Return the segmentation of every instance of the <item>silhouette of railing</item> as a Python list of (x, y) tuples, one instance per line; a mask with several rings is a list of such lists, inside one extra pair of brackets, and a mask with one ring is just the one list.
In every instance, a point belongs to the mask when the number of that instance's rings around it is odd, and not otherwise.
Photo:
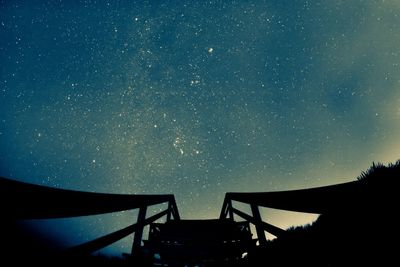
[[(175, 200), (173, 195), (122, 195), (91, 193), (51, 188), (14, 181), (0, 177), (0, 231), (3, 252), (0, 256), (4, 259), (22, 259), (23, 264), (12, 264), (16, 266), (31, 264), (32, 255), (45, 249), (43, 254), (46, 258), (52, 251), (35, 240), (24, 239), (31, 234), (19, 233), (19, 224), (15, 220), (58, 218), (100, 214), (139, 208), (137, 222), (117, 231), (69, 249), (68, 252), (77, 255), (86, 255), (113, 243), (130, 234), (135, 233), (132, 249), (134, 256), (138, 248), (138, 257), (128, 257), (135, 263), (149, 263), (149, 259), (159, 259), (153, 266), (160, 266), (162, 262), (182, 263), (188, 265), (193, 264), (193, 255), (198, 257), (195, 264), (202, 266), (258, 266), (258, 262), (265, 260), (265, 253), (271, 252), (269, 259), (271, 265), (287, 266), (302, 265), (319, 266), (328, 260), (328, 264), (333, 266), (354, 265), (366, 265), (372, 262), (388, 263), (397, 261), (397, 252), (393, 246), (393, 237), (398, 235), (396, 217), (398, 206), (398, 197), (400, 161), (393, 165), (385, 166), (374, 165), (368, 172), (364, 172), (358, 181), (322, 187), (298, 190), (275, 192), (245, 193), (226, 193), (219, 219), (206, 222), (200, 220), (186, 221), (180, 219)], [(259, 207), (310, 213), (322, 214), (312, 226), (285, 231), (262, 220)], [(169, 223), (161, 224), (153, 224), (156, 230), (150, 228), (149, 240), (144, 242), (147, 246), (140, 249), (144, 227), (164, 216)], [(147, 206), (168, 203), (167, 209), (146, 219)], [(225, 226), (229, 225), (236, 226), (245, 225), (245, 238), (236, 238), (236, 234)], [(249, 232), (249, 222), (255, 226), (260, 246), (256, 247), (254, 240)], [(267, 243), (265, 232), (284, 237), (276, 242)], [(247, 204), (251, 207), (249, 214), (236, 208), (236, 202)], [(234, 222), (234, 216), (243, 217), (247, 222)], [(386, 216), (371, 216), (371, 211), (378, 211)], [(40, 247), (29, 254), (30, 248), (37, 243)], [(207, 248), (211, 256), (205, 257), (203, 248)], [(233, 255), (231, 262), (227, 262), (226, 255)], [(55, 258), (65, 260), (70, 256), (58, 258), (59, 254), (55, 253)], [(237, 254), (233, 248), (238, 246), (241, 250)], [(217, 245), (222, 240), (223, 247), (218, 249)], [(165, 249), (165, 245), (173, 247), (170, 251)], [(222, 238), (215, 238), (227, 231)], [(380, 234), (368, 234), (372, 230)], [(79, 261), (87, 257), (76, 257)], [(237, 257), (245, 254), (249, 257)], [(185, 260), (181, 255), (188, 256)], [(197, 230), (201, 228), (204, 234)], [(289, 250), (291, 257), (287, 257)], [(24, 249), (21, 254), (20, 248)]]
[[(4, 178), (0, 178), (0, 207), (3, 215), (2, 220), (46, 219), (53, 218), (59, 218), (94, 215), (135, 209), (139, 209), (137, 222), (124, 228), (91, 241), (76, 246), (68, 249), (67, 252), (79, 255), (89, 254), (114, 243), (119, 240), (135, 232), (132, 248), (132, 253), (140, 248), (141, 244), (144, 227), (166, 215), (167, 222), (171, 219), (179, 220), (180, 218), (175, 200), (174, 195), (133, 195), (111, 194), (83, 192), (70, 190), (59, 189), (25, 183)], [(168, 208), (146, 219), (147, 207), (168, 202)]]
[[(0, 177), (0, 207), (4, 215), (3, 218), (12, 220), (60, 218), (101, 214), (134, 209), (139, 209), (137, 222), (124, 228), (93, 240), (68, 249), (68, 252), (78, 255), (86, 255), (112, 244), (135, 232), (132, 248), (132, 253), (138, 250), (141, 245), (144, 227), (164, 216), (167, 221), (180, 219), (174, 196), (170, 195), (129, 195), (94, 193), (76, 191), (52, 188), (15, 181)], [(344, 207), (348, 210), (352, 210), (352, 204), (356, 208), (355, 195), (359, 196), (367, 192), (357, 181), (329, 186), (298, 190), (275, 192), (249, 193), (226, 193), (219, 219), (234, 219), (234, 215), (241, 217), (255, 226), (259, 245), (263, 246), (267, 243), (265, 231), (277, 237), (284, 235), (286, 231), (263, 220), (260, 214), (259, 207), (264, 207), (292, 211), (321, 214), (328, 213), (336, 213)], [(168, 208), (150, 217), (146, 218), (147, 207), (168, 202)], [(251, 209), (251, 215), (232, 206), (233, 201), (249, 204)]]
[[(364, 193), (362, 187), (356, 182), (350, 182), (346, 183), (328, 186), (298, 190), (271, 192), (249, 193), (234, 193), (230, 192), (226, 193), (222, 208), (220, 215), (220, 219), (228, 218), (233, 220), (235, 214), (254, 225), (260, 245), (266, 245), (266, 240), (265, 231), (277, 237), (281, 236), (285, 234), (285, 230), (263, 221), (260, 215), (259, 207), (264, 207), (282, 210), (320, 214), (336, 212), (344, 207), (351, 208), (352, 203), (355, 204), (358, 202), (352, 201), (355, 195), (359, 196)], [(252, 215), (246, 213), (232, 206), (232, 200), (250, 205), (251, 209)]]

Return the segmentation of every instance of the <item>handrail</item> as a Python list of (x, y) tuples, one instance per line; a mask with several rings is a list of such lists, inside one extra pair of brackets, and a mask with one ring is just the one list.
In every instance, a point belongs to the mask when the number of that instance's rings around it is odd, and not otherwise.
[(89, 254), (105, 247), (112, 244), (125, 237), (133, 233), (138, 229), (153, 222), (166, 215), (170, 210), (165, 210), (151, 217), (146, 219), (142, 224), (136, 223), (115, 232), (109, 234), (87, 242), (70, 248), (68, 250), (69, 253), (76, 254)]
[(227, 192), (225, 198), (228, 200), (238, 201), (243, 203), (252, 204), (259, 206), (283, 210), (320, 214), (335, 211), (344, 204), (348, 206), (349, 204), (349, 200), (353, 198), (355, 193), (362, 192), (362, 188), (357, 181), (327, 186), (304, 189), (283, 191), (246, 193), (237, 193)]
[(60, 189), (21, 182), (0, 177), (0, 204), (3, 212), (16, 219), (41, 219), (71, 217), (93, 215), (128, 210), (173, 201), (174, 203), (174, 195), (129, 195), (117, 194), (95, 193)]
[[(68, 253), (73, 253), (81, 255), (91, 253), (109, 245), (135, 232), (135, 236), (132, 248), (132, 251), (140, 246), (143, 230), (145, 226), (167, 215), (167, 220), (174, 219), (179, 221), (180, 217), (173, 194), (165, 195), (131, 195), (115, 194), (95, 193), (60, 189), (26, 183), (0, 177), (0, 208), (5, 216), (5, 220), (42, 219), (59, 218), (94, 215), (140, 208), (139, 215), (137, 223), (124, 228), (91, 241), (78, 245), (67, 250)], [(155, 205), (168, 202), (168, 208), (148, 218), (145, 218), (147, 206)]]
[[(229, 218), (233, 220), (234, 214), (239, 216), (251, 223), (255, 226), (260, 245), (264, 245), (266, 241), (264, 231), (279, 237), (285, 234), (285, 230), (268, 223), (261, 220), (258, 207), (265, 207), (283, 210), (320, 214), (339, 211), (345, 204), (348, 208), (352, 208), (351, 203), (356, 204), (352, 200), (355, 194), (359, 195), (363, 193), (363, 187), (357, 181), (345, 183), (321, 187), (296, 190), (269, 192), (243, 193), (234, 193), (230, 192), (226, 193), (220, 215), (220, 219)], [(253, 214), (252, 216), (233, 207), (232, 201), (236, 201), (250, 205)]]
[[(282, 236), (285, 232), (286, 231), (278, 227), (263, 221), (260, 222), (263, 230), (268, 232), (276, 236)], [(255, 224), (257, 224), (256, 220), (250, 215), (239, 210), (235, 208), (232, 208), (233, 213), (236, 214), (249, 222)]]

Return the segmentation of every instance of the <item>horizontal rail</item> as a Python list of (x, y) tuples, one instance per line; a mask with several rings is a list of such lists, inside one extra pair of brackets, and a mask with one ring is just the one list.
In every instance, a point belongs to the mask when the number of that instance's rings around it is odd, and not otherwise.
[(136, 223), (115, 232), (106, 235), (87, 242), (67, 249), (67, 253), (83, 255), (84, 254), (89, 254), (105, 247), (112, 244), (134, 232), (137, 227)]
[[(258, 208), (263, 207), (299, 212), (323, 214), (323, 213), (336, 212), (340, 210), (345, 206), (351, 209), (356, 207), (350, 206), (355, 204), (354, 198), (355, 194), (359, 196), (365, 193), (365, 188), (356, 181), (346, 183), (314, 188), (295, 190), (272, 192), (244, 193), (234, 193), (230, 192), (226, 193), (220, 215), (220, 220), (229, 217), (233, 220), (233, 213), (252, 223), (255, 227), (261, 244), (265, 239), (264, 230), (278, 237), (285, 234), (285, 230), (265, 222), (261, 219)], [(251, 205), (253, 216), (252, 216), (232, 207), (232, 201), (237, 201)]]
[(354, 203), (353, 199), (355, 194), (362, 194), (362, 187), (356, 181), (346, 183), (328, 186), (305, 189), (273, 192), (247, 193), (226, 193), (223, 210), (227, 203), (232, 200), (264, 207), (284, 210), (319, 214), (339, 210), (344, 205), (349, 206), (349, 204)]
[[(116, 194), (94, 193), (60, 189), (26, 183), (12, 180), (0, 177), (0, 208), (3, 214), (4, 220), (10, 221), (28, 219), (44, 219), (94, 215), (140, 208), (137, 223), (82, 244), (75, 246), (64, 251), (67, 255), (78, 256), (87, 255), (114, 243), (123, 238), (135, 232), (135, 238), (132, 247), (132, 253), (140, 247), (144, 227), (164, 216), (167, 216), (167, 222), (172, 217), (176, 220), (180, 219), (174, 196), (173, 194), (163, 195), (130, 195)], [(168, 208), (146, 219), (145, 220), (146, 207), (168, 202)]]
[(168, 214), (169, 210), (167, 209), (163, 211), (148, 218), (141, 224), (136, 223), (115, 232), (109, 234), (90, 241), (70, 248), (66, 252), (76, 255), (83, 255), (92, 253), (107, 246), (112, 244), (125, 237), (133, 233), (141, 227), (145, 226), (151, 223)]
[(254, 225), (261, 224), (259, 225), (263, 228), (262, 229), (272, 234), (277, 237), (281, 236), (285, 234), (285, 230), (265, 222), (264, 221), (258, 222), (251, 216), (237, 209), (232, 207), (232, 211), (236, 214), (249, 222), (253, 223)]
[(116, 194), (94, 193), (60, 189), (25, 183), (4, 178), (0, 178), (0, 207), (3, 214), (7, 214), (8, 218), (19, 219), (45, 219), (93, 215), (114, 212), (138, 208), (162, 203), (175, 200), (173, 194), (167, 195), (130, 195)]

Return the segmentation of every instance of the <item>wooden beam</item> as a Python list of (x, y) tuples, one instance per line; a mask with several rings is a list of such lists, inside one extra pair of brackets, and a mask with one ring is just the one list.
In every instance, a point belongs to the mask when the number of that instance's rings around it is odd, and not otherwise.
[(70, 253), (76, 255), (87, 255), (114, 243), (123, 238), (131, 234), (136, 230), (137, 230), (138, 226), (137, 224), (134, 224), (127, 227), (117, 231), (109, 234), (90, 241), (67, 249), (67, 253)]
[(172, 198), (170, 201), (172, 208), (172, 213), (174, 220), (180, 220), (180, 217), (176, 203), (175, 198)]
[(257, 205), (251, 204), (251, 209), (253, 214), (254, 224), (256, 229), (257, 235), (259, 242), (260, 245), (262, 246), (266, 245), (266, 239), (264, 230), (262, 226), (261, 227), (262, 220), (260, 215), (259, 210)]
[(146, 213), (147, 207), (141, 207), (139, 210), (139, 212), (137, 220), (138, 229), (135, 232), (134, 239), (132, 247), (132, 254), (140, 248), (141, 244), (144, 227), (145, 226), (144, 224), (146, 217)]
[(0, 177), (0, 208), (4, 216), (10, 219), (40, 219), (70, 217), (92, 215), (107, 213), (138, 208), (162, 203), (174, 200), (174, 195), (128, 195), (116, 194), (94, 193), (69, 190), (59, 189), (20, 182)]
[(357, 181), (346, 183), (322, 187), (296, 190), (271, 192), (247, 193), (226, 193), (225, 199), (226, 198), (244, 203), (253, 204), (259, 206), (284, 210), (319, 214), (341, 210), (343, 207), (350, 208), (352, 203), (357, 203), (353, 200), (355, 195), (359, 196), (363, 194), (363, 188)]
[(227, 218), (228, 207), (229, 197), (228, 199), (226, 195), (224, 199), (224, 200), (220, 214), (220, 217), (218, 218), (223, 219)]
[[(284, 235), (286, 232), (286, 231), (278, 227), (263, 221), (262, 220), (260, 224), (263, 229), (264, 230), (273, 235), (277, 237)], [(253, 217), (237, 209), (233, 208), (233, 212), (244, 219), (254, 224), (257, 223)]]
[(167, 222), (171, 220), (172, 215), (173, 211), (173, 208), (171, 202), (168, 202), (168, 211), (166, 220)]
[(232, 200), (228, 200), (227, 211), (227, 215), (229, 215), (230, 220), (234, 221), (232, 220), (234, 220), (233, 209), (232, 211), (233, 206), (232, 204)]
[[(71, 253), (75, 255), (87, 255), (114, 243), (123, 238), (135, 232), (141, 226), (136, 223), (117, 231), (95, 239), (79, 245), (67, 249), (66, 253)], [(168, 210), (165, 210), (148, 218), (143, 222), (144, 226), (149, 224), (159, 219), (167, 214)]]

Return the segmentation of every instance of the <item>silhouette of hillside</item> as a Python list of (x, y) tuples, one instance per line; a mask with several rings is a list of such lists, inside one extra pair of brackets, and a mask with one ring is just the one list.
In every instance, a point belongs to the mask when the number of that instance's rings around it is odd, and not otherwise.
[(268, 262), (268, 266), (369, 266), (373, 263), (383, 266), (395, 265), (399, 261), (397, 253), (399, 230), (397, 215), (399, 208), (399, 196), (400, 160), (395, 163), (385, 166), (381, 164), (375, 164), (367, 171), (362, 173), (357, 180), (357, 186), (353, 188), (353, 192), (351, 197), (344, 196), (346, 201), (344, 202), (341, 195), (337, 195), (338, 200), (332, 199), (333, 203), (338, 202), (338, 207), (329, 213), (323, 214), (311, 225), (302, 226), (288, 229), (285, 235), (269, 242), (266, 247), (253, 254), (253, 266), (266, 266), (267, 264), (256, 264), (257, 260)]

